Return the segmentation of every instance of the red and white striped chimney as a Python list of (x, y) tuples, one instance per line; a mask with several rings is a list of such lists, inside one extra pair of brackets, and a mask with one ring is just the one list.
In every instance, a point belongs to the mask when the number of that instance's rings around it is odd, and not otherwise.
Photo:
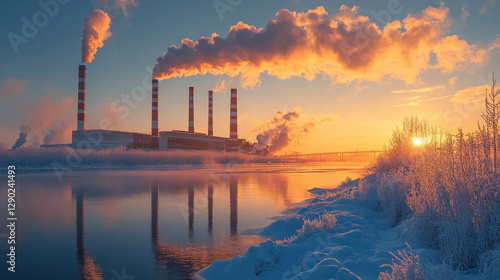
[(194, 133), (194, 87), (189, 87), (189, 117), (188, 132), (190, 133)]
[(84, 65), (79, 65), (78, 78), (78, 95), (77, 126), (77, 130), (84, 130), (85, 128), (85, 84), (86, 70), (86, 66)]
[(230, 152), (237, 152), (238, 150), (238, 144), (237, 139), (238, 141), (237, 126), (237, 89), (231, 89), (230, 108), (230, 137), (229, 141), (228, 150)]
[(208, 136), (213, 136), (213, 91), (211, 90), (209, 91), (208, 92)]
[(158, 80), (156, 79), (152, 79), (152, 127), (151, 131), (152, 135), (151, 142), (151, 148), (154, 149), (158, 149), (159, 147), (159, 141), (158, 120)]

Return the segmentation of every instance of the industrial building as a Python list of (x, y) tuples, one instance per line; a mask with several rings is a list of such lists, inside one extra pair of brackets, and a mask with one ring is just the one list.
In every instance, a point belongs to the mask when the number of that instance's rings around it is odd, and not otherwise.
[(237, 139), (235, 146), (230, 139), (222, 137), (212, 136), (202, 133), (191, 133), (184, 131), (172, 130), (174, 131), (161, 131), (159, 134), (160, 144), (159, 149), (164, 151), (169, 150), (198, 150), (221, 151), (229, 151), (232, 146), (235, 152), (250, 153), (252, 150), (252, 145), (244, 139)]
[(45, 147), (70, 146), (77, 149), (107, 149), (111, 148), (122, 147), (138, 149), (143, 148), (165, 150), (203, 150), (250, 153), (252, 149), (252, 145), (244, 139), (238, 139), (237, 128), (237, 89), (231, 89), (230, 110), (230, 132), (228, 138), (215, 136), (213, 134), (213, 91), (208, 91), (208, 129), (207, 134), (195, 132), (194, 124), (194, 87), (189, 87), (188, 92), (189, 101), (188, 124), (188, 131), (182, 131), (177, 130), (167, 131), (159, 131), (158, 109), (159, 107), (158, 89), (159, 83), (157, 79), (152, 79), (152, 102), (151, 135), (139, 133), (96, 129), (85, 129), (86, 69), (86, 65), (79, 65), (78, 72), (78, 98), (77, 121), (77, 130), (72, 132), (72, 144), (46, 145), (41, 146)]
[(72, 132), (72, 144), (41, 145), (42, 148), (67, 146), (79, 149), (105, 149), (121, 147), (140, 149), (178, 150), (203, 150), (250, 153), (252, 149), (252, 145), (244, 139), (238, 139), (237, 132), (237, 89), (231, 89), (230, 118), (230, 134), (228, 138), (215, 136), (213, 134), (213, 91), (208, 91), (208, 134), (195, 132), (194, 123), (194, 87), (189, 87), (189, 100), (188, 131), (182, 131), (177, 130), (167, 131), (159, 131), (158, 121), (158, 87), (159, 83), (157, 79), (152, 79), (152, 108), (151, 135), (141, 133), (95, 129), (85, 129), (86, 69), (86, 65), (79, 65), (78, 72), (78, 96), (77, 119), (77, 130)]
[(226, 138), (221, 137), (209, 136), (205, 134), (201, 133), (193, 133), (182, 131), (160, 131), (160, 145), (159, 149), (164, 151), (167, 150), (203, 150), (222, 151), (226, 151)]
[(152, 135), (139, 133), (105, 130), (96, 129), (94, 130), (77, 130), (72, 132), (72, 142), (71, 146), (78, 149), (106, 149), (120, 147), (139, 149), (137, 148), (149, 148), (151, 144)]

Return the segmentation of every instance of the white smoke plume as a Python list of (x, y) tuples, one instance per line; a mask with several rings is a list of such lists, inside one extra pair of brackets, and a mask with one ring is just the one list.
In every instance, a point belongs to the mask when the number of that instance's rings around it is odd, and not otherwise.
[(111, 32), (109, 30), (111, 23), (111, 19), (108, 14), (100, 10), (95, 10), (90, 12), (84, 22), (82, 41), (82, 63), (91, 63), (94, 57), (97, 52), (98, 48), (102, 48), (105, 40), (111, 36)]
[(75, 121), (68, 121), (68, 118), (73, 119), (75, 108), (75, 99), (71, 97), (67, 97), (59, 99), (45, 97), (35, 106), (31, 108), (29, 118), (21, 128), (20, 127), (21, 132), (15, 144), (12, 148), (18, 148), (24, 146), (38, 147), (42, 144), (56, 144), (71, 143), (71, 132), (74, 128)]
[(254, 152), (269, 147), (269, 153), (273, 155), (282, 154), (292, 151), (292, 149), (302, 146), (312, 133), (316, 132), (320, 125), (329, 122), (335, 121), (338, 117), (331, 114), (315, 116), (308, 116), (301, 113), (301, 108), (299, 107), (285, 113), (281, 111), (276, 112), (274, 117), (267, 122), (255, 128), (254, 131), (258, 133), (257, 138), (257, 143), (254, 147)]
[(110, 11), (114, 14), (123, 13), (123, 14), (125, 18), (129, 18), (130, 16), (129, 6), (136, 6), (139, 4), (134, 0), (94, 0), (93, 2), (96, 7), (102, 7), (105, 11)]
[(73, 126), (71, 122), (67, 121), (62, 121), (51, 126), (48, 133), (44, 136), (43, 143), (44, 144), (57, 144), (70, 143), (67, 141), (71, 134), (72, 129), (73, 131)]
[(14, 150), (21, 147), (22, 146), (27, 142), (27, 138), (29, 130), (29, 127), (25, 126), (21, 126), (19, 136), (15, 143), (12, 147), (12, 150)]
[(231, 78), (227, 79), (222, 76), (220, 76), (219, 79), (214, 86), (213, 91), (215, 93), (227, 93), (229, 90), (233, 81)]
[(442, 4), (438, 7), (429, 7), (415, 15), (408, 15), (402, 21), (396, 20), (379, 27), (366, 16), (358, 15), (359, 6), (350, 7), (342, 5), (336, 14), (330, 15), (323, 7), (299, 13), (283, 9), (278, 11), (274, 19), (270, 20), (264, 28), (259, 28), (240, 22), (231, 27), (225, 38), (214, 33), (209, 37), (201, 37), (197, 42), (187, 38), (182, 40), (182, 45), (168, 47), (167, 51), (157, 59), (153, 74), (157, 79), (207, 74), (220, 75), (225, 74), (231, 77), (238, 77), (242, 88), (252, 88), (260, 84), (260, 77), (262, 73), (282, 79), (297, 77), (314, 80), (319, 74), (334, 83), (346, 84), (365, 81), (378, 82), (385, 78), (401, 80), (409, 84), (417, 82), (420, 74), (427, 70), (438, 70), (445, 73), (482, 65), (487, 59), (487, 51), (469, 43), (455, 35), (448, 35), (452, 19), (449, 15), (449, 9)]

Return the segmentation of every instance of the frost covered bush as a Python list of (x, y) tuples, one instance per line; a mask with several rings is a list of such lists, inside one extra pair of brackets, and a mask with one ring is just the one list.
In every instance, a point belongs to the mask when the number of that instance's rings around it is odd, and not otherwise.
[(479, 269), (483, 280), (489, 280), (498, 279), (500, 275), (500, 246), (498, 246), (493, 250), (491, 250), (482, 255), (480, 259)]
[(337, 220), (334, 214), (328, 213), (321, 214), (318, 219), (304, 219), (303, 227), (297, 230), (297, 234), (289, 238), (282, 241), (281, 243), (288, 242), (293, 242), (299, 240), (304, 240), (313, 235), (317, 233), (325, 231), (328, 232), (332, 232), (334, 231)]
[[(438, 140), (437, 138), (441, 135), (436, 129), (430, 126), (428, 122), (424, 120), (420, 120), (414, 116), (404, 118), (402, 128), (397, 127), (394, 131), (388, 145), (383, 153), (377, 157), (371, 168), (372, 171), (376, 173), (383, 173), (391, 171), (396, 171), (400, 169), (409, 169), (415, 161), (416, 161), (420, 158), (422, 150), (436, 145)], [(421, 142), (422, 147), (419, 149), (415, 149), (414, 142), (416, 139)]]
[(21, 148), (14, 150), (0, 150), (0, 162), (1, 166), (5, 166), (13, 164), (20, 168), (52, 168), (54, 164), (70, 168), (111, 166), (115, 167), (132, 166), (176, 165), (222, 164), (259, 163), (286, 161), (286, 158), (279, 158), (258, 156), (236, 153), (228, 153), (213, 151), (158, 151), (136, 150), (128, 150), (124, 148), (120, 148), (101, 150), (77, 150), (67, 147), (57, 147), (55, 148)]
[(392, 264), (388, 265), (383, 265), (392, 268), (392, 273), (381, 273), (378, 280), (421, 280), (432, 279), (428, 276), (427, 269), (421, 260), (419, 256), (412, 253), (404, 250), (400, 251), (398, 249), (398, 255), (391, 253), (394, 258)]
[(384, 188), (377, 188), (377, 194), (381, 208), (388, 218), (391, 226), (395, 226), (408, 216), (410, 212), (410, 208), (407, 204), (406, 199), (410, 187), (408, 183), (408, 178), (404, 171), (400, 169), (400, 170), (382, 174), (381, 176), (380, 183)]
[[(447, 134), (425, 135), (425, 132), (437, 132), (424, 122), (420, 122), (414, 118), (406, 119), (402, 129), (395, 132), (388, 148), (377, 160), (370, 170), (374, 173), (360, 184), (360, 198), (371, 203), (376, 202), (394, 225), (407, 218), (411, 218), (410, 233), (422, 242), (426, 247), (439, 250), (450, 263), (453, 268), (471, 272), (480, 272), (486, 275), (494, 275), (493, 279), (500, 279), (500, 275), (496, 265), (490, 264), (498, 262), (498, 258), (485, 256), (497, 256), (487, 254), (500, 244), (500, 153), (493, 152), (495, 147), (500, 147), (492, 144), (500, 137), (493, 137), (491, 128), (483, 127), (472, 133), (464, 134), (460, 129), (456, 135)], [(418, 134), (421, 139), (427, 139), (420, 146), (410, 145), (410, 139)]]

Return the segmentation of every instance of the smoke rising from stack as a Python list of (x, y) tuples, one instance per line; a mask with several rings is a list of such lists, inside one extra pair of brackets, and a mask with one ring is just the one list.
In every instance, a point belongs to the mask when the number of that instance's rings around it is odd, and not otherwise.
[(98, 48), (102, 48), (105, 40), (111, 36), (111, 32), (109, 30), (111, 24), (111, 20), (108, 14), (100, 10), (95, 10), (90, 12), (84, 22), (82, 41), (82, 63), (91, 63), (94, 57), (97, 52)]
[(95, 0), (93, 1), (96, 6), (102, 7), (106, 10), (108, 11), (110, 10), (115, 14), (122, 12), (127, 19), (130, 15), (130, 13), (128, 9), (129, 6), (136, 6), (138, 5), (136, 1), (134, 0)]
[(12, 146), (12, 150), (14, 150), (21, 147), (22, 146), (26, 143), (29, 130), (29, 127), (25, 126), (21, 126), (19, 136), (14, 145)]
[(486, 51), (461, 39), (455, 35), (447, 36), (450, 24), (449, 9), (443, 6), (427, 8), (417, 15), (409, 15), (402, 21), (396, 20), (388, 23), (380, 28), (367, 17), (358, 15), (359, 7), (348, 8), (344, 4), (336, 14), (330, 15), (321, 6), (314, 10), (298, 13), (283, 9), (278, 11), (275, 17), (263, 28), (257, 28), (241, 22), (231, 27), (225, 39), (214, 33), (211, 37), (201, 37), (197, 42), (187, 38), (182, 40), (182, 46), (170, 46), (165, 53), (157, 59), (153, 74), (157, 79), (208, 74), (219, 75), (226, 74), (231, 77), (238, 77), (242, 87), (251, 88), (260, 85), (260, 74), (265, 72), (280, 79), (287, 79), (295, 76), (314, 81), (317, 75), (322, 75), (333, 83), (345, 83), (368, 81), (379, 81), (387, 77), (414, 84), (422, 71), (438, 69), (443, 72), (448, 72), (473, 65), (481, 65), (487, 57)]
[(218, 93), (224, 93), (228, 92), (229, 88), (230, 88), (233, 81), (233, 79), (225, 79), (221, 76), (220, 75), (219, 79), (214, 86), (212, 90), (213, 92)]
[(61, 122), (51, 126), (48, 133), (44, 136), (43, 140), (43, 144), (45, 145), (52, 144), (57, 144), (68, 143), (68, 136), (70, 136), (73, 129), (73, 127), (69, 121), (63, 121)]
[(261, 150), (266, 147), (269, 147), (269, 153), (272, 155), (280, 154), (291, 151), (291, 149), (302, 146), (307, 139), (319, 128), (321, 124), (334, 121), (337, 117), (332, 115), (309, 116), (309, 117), (301, 113), (301, 107), (284, 113), (281, 111), (276, 112), (274, 117), (267, 122), (253, 130), (258, 133), (257, 137), (257, 144), (254, 148), (254, 152)]
[(63, 121), (58, 120), (64, 120), (73, 119), (69, 116), (72, 116), (75, 109), (75, 99), (73, 98), (67, 97), (56, 100), (52, 98), (45, 97), (36, 105), (31, 109), (29, 118), (21, 128), (20, 127), (21, 132), (13, 147), (13, 149), (25, 146), (30, 146), (37, 147), (41, 144), (54, 144), (71, 143), (71, 131), (74, 129), (73, 122)]

